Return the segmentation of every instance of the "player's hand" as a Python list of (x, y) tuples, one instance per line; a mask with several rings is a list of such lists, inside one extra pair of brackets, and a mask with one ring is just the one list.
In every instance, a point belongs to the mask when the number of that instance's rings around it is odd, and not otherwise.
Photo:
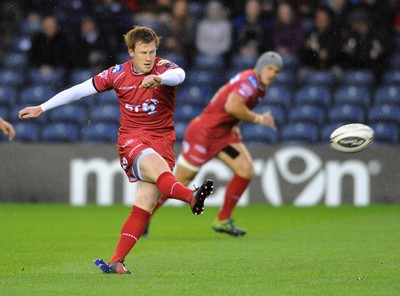
[(32, 107), (27, 107), (19, 111), (19, 118), (22, 119), (29, 119), (39, 117), (43, 112), (42, 108), (39, 106), (36, 106)]
[(139, 88), (154, 88), (160, 85), (161, 83), (161, 77), (160, 77), (157, 75), (148, 75), (143, 79), (141, 85), (140, 83)]
[(277, 129), (275, 123), (274, 117), (272, 115), (270, 111), (264, 113), (256, 116), (258, 116), (258, 123), (261, 125), (267, 126), (275, 130)]
[(12, 125), (8, 122), (0, 118), (0, 128), (6, 136), (7, 134), (10, 142), (11, 141), (14, 139), (14, 138), (16, 134), (15, 130)]

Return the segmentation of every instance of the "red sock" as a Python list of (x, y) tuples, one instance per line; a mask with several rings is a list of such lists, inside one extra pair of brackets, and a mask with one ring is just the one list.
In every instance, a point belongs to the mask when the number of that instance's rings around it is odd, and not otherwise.
[(235, 206), (239, 200), (241, 196), (248, 186), (251, 180), (251, 179), (242, 178), (242, 177), (235, 175), (234, 176), (227, 186), (224, 202), (219, 212), (218, 220), (222, 221), (230, 218)]
[(153, 215), (158, 209), (160, 207), (167, 201), (169, 197), (166, 195), (162, 195), (158, 201), (157, 202), (153, 210), (151, 215)]
[(133, 247), (141, 236), (149, 221), (150, 213), (136, 206), (132, 206), (132, 210), (124, 224), (121, 230), (121, 236), (113, 256), (109, 262), (111, 263), (115, 262), (119, 260), (124, 260)]
[(162, 194), (174, 199), (180, 200), (186, 202), (190, 204), (192, 196), (194, 190), (188, 188), (176, 179), (174, 175), (170, 172), (164, 172), (157, 178), (156, 185)]

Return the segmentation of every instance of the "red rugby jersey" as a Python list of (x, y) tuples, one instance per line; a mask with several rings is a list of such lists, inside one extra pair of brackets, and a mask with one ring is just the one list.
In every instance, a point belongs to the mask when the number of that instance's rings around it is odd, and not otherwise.
[(158, 75), (163, 73), (169, 69), (179, 68), (177, 65), (170, 61), (157, 57), (153, 68), (150, 73), (140, 74), (133, 72), (133, 61), (131, 60), (121, 64), (113, 66), (97, 75), (93, 79), (94, 86), (98, 92), (108, 91), (114, 89), (118, 99), (121, 113), (120, 120), (120, 133), (139, 134), (143, 132), (149, 132), (154, 135), (161, 134), (165, 131), (174, 129), (173, 118), (173, 113), (175, 108), (176, 92), (176, 86), (160, 85), (154, 89), (140, 88), (138, 87), (146, 76), (151, 74)]
[(214, 138), (218, 138), (228, 134), (232, 128), (238, 124), (241, 121), (226, 112), (224, 107), (230, 93), (235, 92), (245, 99), (246, 105), (249, 109), (253, 109), (265, 95), (266, 90), (260, 90), (260, 84), (256, 77), (256, 73), (252, 68), (239, 73), (235, 76), (227, 83), (219, 89), (203, 112), (196, 120), (199, 124), (197, 125), (207, 132), (208, 137)]

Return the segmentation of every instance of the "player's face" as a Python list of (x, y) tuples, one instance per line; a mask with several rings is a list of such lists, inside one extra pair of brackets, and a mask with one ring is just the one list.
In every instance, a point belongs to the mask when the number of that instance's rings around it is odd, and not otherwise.
[(136, 72), (149, 73), (152, 69), (153, 68), (156, 56), (156, 42), (155, 41), (148, 43), (144, 43), (140, 42), (136, 44), (134, 51), (130, 49), (129, 52), (130, 56), (134, 59), (134, 69)]
[(260, 81), (264, 87), (269, 86), (277, 77), (280, 71), (281, 70), (277, 67), (272, 65), (266, 65), (263, 69), (260, 75)]

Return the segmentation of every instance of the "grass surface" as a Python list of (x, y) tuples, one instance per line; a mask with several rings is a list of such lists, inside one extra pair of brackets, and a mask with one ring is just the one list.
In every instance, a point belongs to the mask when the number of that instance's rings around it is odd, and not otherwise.
[(115, 247), (121, 226), (131, 209), (122, 206), (104, 207), (93, 206), (83, 207), (73, 207), (65, 205), (19, 204), (0, 204), (0, 249), (0, 295), (228, 295), (400, 295), (400, 206), (374, 206), (358, 208), (350, 206), (331, 208), (321, 207), (299, 208), (290, 206), (274, 207), (262, 205), (237, 208), (234, 214), (238, 225), (249, 231), (245, 237), (235, 238), (213, 232), (210, 227), (218, 208), (207, 208), (203, 216), (193, 216), (188, 208), (165, 207), (159, 210), (152, 220), (149, 238), (142, 238), (126, 259), (126, 266), (134, 271), (134, 275), (103, 275), (92, 262), (97, 257), (109, 260)]

